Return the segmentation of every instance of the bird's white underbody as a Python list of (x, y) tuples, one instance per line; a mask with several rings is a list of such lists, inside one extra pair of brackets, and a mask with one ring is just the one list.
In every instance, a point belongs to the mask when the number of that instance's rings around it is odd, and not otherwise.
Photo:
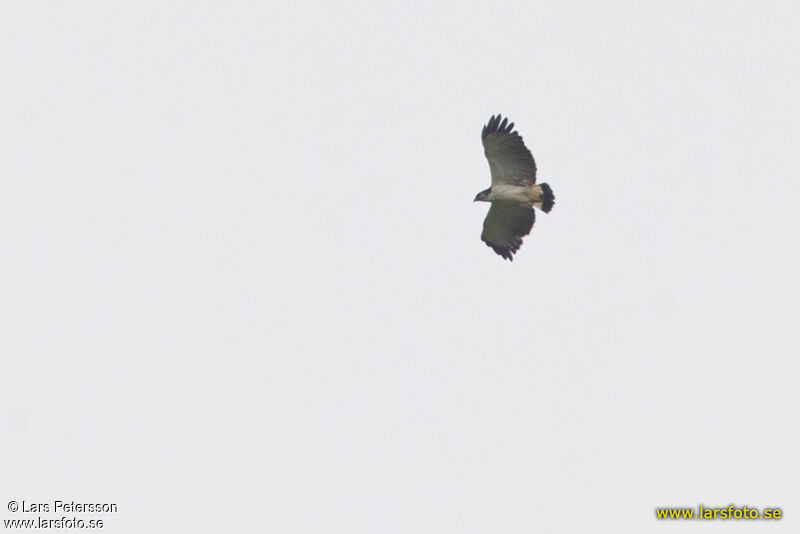
[(532, 185), (494, 185), (485, 199), (490, 202), (495, 201), (509, 201), (532, 205), (541, 204), (543, 197), (543, 191), (541, 185), (536, 184)]

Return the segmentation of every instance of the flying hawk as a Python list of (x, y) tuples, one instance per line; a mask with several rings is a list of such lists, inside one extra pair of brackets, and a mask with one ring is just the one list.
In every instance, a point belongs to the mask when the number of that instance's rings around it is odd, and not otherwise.
[(550, 212), (554, 204), (554, 194), (547, 183), (536, 184), (536, 165), (531, 153), (526, 147), (521, 136), (513, 129), (514, 123), (508, 124), (508, 119), (498, 115), (492, 117), (482, 131), (482, 140), (485, 154), (489, 163), (491, 175), (491, 187), (477, 194), (474, 201), (492, 202), (484, 223), (481, 239), (498, 254), (504, 258), (513, 261), (513, 256), (522, 244), (522, 238), (530, 233), (535, 220), (534, 206), (546, 213)]

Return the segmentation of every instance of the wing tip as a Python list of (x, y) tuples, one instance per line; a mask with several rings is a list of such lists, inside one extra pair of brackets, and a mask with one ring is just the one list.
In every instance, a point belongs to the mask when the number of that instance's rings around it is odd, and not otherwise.
[(502, 247), (495, 245), (483, 240), (486, 245), (493, 250), (496, 254), (500, 256), (505, 260), (513, 261), (513, 256), (514, 252), (510, 249)]
[(518, 252), (522, 244), (522, 238), (517, 238), (514, 242), (506, 244), (505, 246), (497, 243), (492, 243), (488, 241), (481, 235), (481, 240), (498, 255), (506, 260), (513, 261), (514, 254)]
[(492, 133), (501, 133), (514, 135), (516, 132), (513, 131), (514, 126), (513, 122), (508, 122), (508, 117), (502, 117), (502, 114), (492, 115), (492, 116), (482, 130), (482, 139), (485, 139), (486, 136)]

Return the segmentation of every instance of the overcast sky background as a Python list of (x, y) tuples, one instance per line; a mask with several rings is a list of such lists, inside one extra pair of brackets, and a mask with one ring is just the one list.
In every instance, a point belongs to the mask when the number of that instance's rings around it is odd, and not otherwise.
[[(108, 532), (298, 532), (384, 533), (677, 532), (692, 525), (655, 521), (655, 506), (746, 506), (784, 508), (781, 523), (707, 522), (707, 532), (797, 531), (800, 462), (797, 426), (798, 387), (800, 106), (800, 9), (795, 2), (235, 2), (94, 2), (6, 3), (0, 17), (0, 477), (1, 519), (33, 517), (6, 511), (6, 501), (48, 502), (54, 499), (118, 503), (119, 513), (102, 515)], [(488, 205), (471, 201), (490, 182), (479, 131), (494, 112), (513, 119), (557, 198), (553, 212), (541, 215), (513, 263), (505, 262), (478, 238)]]

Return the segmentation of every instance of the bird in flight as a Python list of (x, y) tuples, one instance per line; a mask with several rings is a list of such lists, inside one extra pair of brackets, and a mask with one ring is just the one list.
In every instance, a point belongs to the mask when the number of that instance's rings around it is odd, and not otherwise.
[(521, 136), (513, 129), (515, 123), (508, 123), (508, 119), (498, 115), (492, 117), (482, 131), (482, 141), (489, 164), (491, 176), (491, 187), (477, 194), (474, 201), (490, 202), (491, 206), (484, 221), (481, 239), (498, 254), (504, 258), (513, 261), (513, 256), (522, 244), (522, 238), (530, 233), (535, 220), (534, 206), (546, 213), (550, 212), (554, 204), (555, 197), (548, 183), (536, 184), (536, 166), (533, 156), (525, 145)]

